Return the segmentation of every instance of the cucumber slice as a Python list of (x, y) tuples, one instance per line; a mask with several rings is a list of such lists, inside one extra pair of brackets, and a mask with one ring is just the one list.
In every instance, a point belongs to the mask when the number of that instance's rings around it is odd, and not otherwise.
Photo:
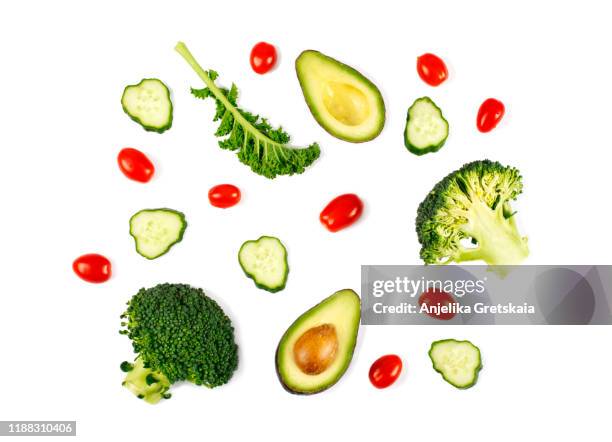
[(167, 253), (172, 246), (181, 241), (187, 225), (184, 214), (175, 210), (164, 208), (158, 209), (145, 209), (138, 212), (130, 218), (130, 235), (135, 238), (136, 251), (141, 255), (148, 259), (154, 259)]
[(134, 121), (141, 125), (146, 130), (161, 133), (170, 128), (172, 124), (173, 114), (173, 107), (169, 90), (165, 84), (158, 79), (151, 78), (141, 80), (138, 84), (125, 86), (121, 101), (123, 109), (130, 117)]
[(461, 389), (466, 389), (472, 387), (477, 381), (479, 372), (482, 368), (480, 349), (469, 341), (459, 341), (452, 338), (433, 342), (429, 351), (429, 356), (432, 361), (434, 370), (441, 374), (443, 379), (455, 387)]
[(420, 156), (428, 153), (438, 151), (444, 144), (448, 136), (449, 130), (449, 125), (446, 119), (443, 117), (441, 109), (428, 97), (423, 97), (416, 100), (408, 110), (404, 138), (406, 148), (412, 153)]
[(240, 265), (247, 276), (252, 279), (257, 287), (272, 292), (277, 292), (285, 288), (286, 283), (289, 270), (287, 259), (287, 252), (284, 246), (278, 238), (267, 236), (261, 236), (259, 239), (247, 241), (242, 244), (238, 254), (238, 258)]

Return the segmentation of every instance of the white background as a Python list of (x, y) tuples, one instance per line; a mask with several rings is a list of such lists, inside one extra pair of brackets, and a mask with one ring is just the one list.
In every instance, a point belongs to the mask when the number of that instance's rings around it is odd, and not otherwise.
[[(245, 2), (98, 2), (14, 2), (1, 10), (0, 197), (2, 201), (0, 256), (0, 419), (77, 419), (80, 440), (427, 440), (608, 439), (611, 354), (609, 327), (452, 327), (362, 326), (354, 359), (345, 377), (329, 391), (312, 397), (291, 396), (280, 387), (274, 371), (274, 349), (285, 328), (305, 310), (339, 288), (359, 288), (361, 264), (415, 264), (419, 262), (414, 220), (418, 203), (439, 179), (465, 162), (486, 157), (519, 167), (526, 186), (517, 206), (520, 226), (531, 242), (530, 264), (609, 264), (611, 211), (609, 201), (611, 30), (605, 2), (506, 3), (313, 1), (268, 3), (260, 0)], [(173, 398), (154, 407), (137, 400), (121, 386), (120, 362), (132, 357), (129, 340), (117, 333), (124, 304), (139, 288), (166, 281), (192, 283), (220, 301), (235, 322), (241, 365), (229, 384), (213, 390), (186, 385), (173, 387)], [(297, 146), (319, 141), (322, 157), (302, 175), (268, 180), (256, 175), (215, 144), (212, 103), (195, 100), (187, 91), (202, 84), (172, 47), (183, 39), (203, 66), (219, 70), (221, 84), (238, 83), (241, 105), (284, 126)], [(383, 133), (373, 142), (357, 145), (332, 138), (315, 123), (303, 101), (293, 66), (294, 58), (306, 48), (317, 49), (359, 69), (379, 86), (387, 104), (387, 121)], [(288, 248), (291, 270), (286, 290), (274, 295), (257, 289), (241, 272), (235, 257), (241, 242), (263, 234), (279, 236)], [(154, 262), (135, 254), (127, 219), (139, 209), (165, 206), (185, 211), (189, 224), (183, 242)], [(123, 86), (154, 75), (171, 86), (175, 108), (173, 128), (162, 135), (145, 132), (121, 111), (120, 98)], [(454, 390), (433, 371), (426, 353), (431, 341), (445, 337), (468, 338), (481, 347), (485, 363), (478, 386), (466, 391)], [(402, 136), (406, 110), (415, 98), (428, 94), (442, 107), (452, 129), (446, 146), (438, 153), (419, 158), (405, 151)], [(367, 210), (357, 225), (334, 235), (318, 223), (318, 213), (331, 198), (346, 191), (360, 194)], [(153, 182), (144, 185), (127, 180), (116, 167), (116, 153), (127, 145), (144, 150), (158, 169)], [(72, 259), (86, 252), (101, 252), (112, 259), (114, 276), (106, 285), (86, 284), (71, 272)], [(406, 367), (398, 383), (385, 391), (374, 390), (366, 376), (372, 360), (390, 351), (401, 355)], [(415, 57), (428, 50), (442, 56), (450, 68), (450, 79), (439, 88), (429, 88), (416, 76)], [(508, 113), (497, 130), (483, 135), (475, 129), (476, 108), (489, 95), (504, 101)], [(254, 75), (247, 62), (251, 45), (262, 40), (274, 43), (281, 53), (277, 69), (265, 76)], [(208, 205), (207, 189), (225, 181), (240, 186), (244, 198), (237, 207), (223, 211)]]

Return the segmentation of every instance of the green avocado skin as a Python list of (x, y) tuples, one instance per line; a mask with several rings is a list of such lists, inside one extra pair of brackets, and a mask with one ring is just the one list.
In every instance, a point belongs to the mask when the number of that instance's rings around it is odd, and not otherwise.
[[(455, 388), (464, 390), (473, 387), (477, 383), (479, 374), (483, 367), (482, 362), (481, 354), (479, 348), (469, 341), (461, 341), (454, 339), (444, 339), (442, 340), (434, 341), (431, 345), (430, 349), (428, 353), (429, 357), (432, 362), (432, 366), (434, 370), (440, 374), (444, 380)], [(478, 350), (479, 361), (480, 363), (478, 367), (475, 370), (473, 381), (469, 384), (464, 386), (458, 386), (453, 383), (448, 379), (442, 371), (437, 369), (433, 360), (432, 352), (436, 344), (443, 343), (446, 342), (456, 342), (454, 343), (468, 342)]]
[[(385, 104), (382, 95), (376, 85), (357, 70), (335, 59), (315, 50), (308, 49), (303, 51), (296, 60), (295, 65), (296, 72), (305, 101), (311, 113), (319, 125), (331, 135), (344, 141), (358, 143), (370, 141), (378, 136), (384, 127), (386, 116)], [(377, 106), (377, 110), (379, 114), (379, 123), (374, 131), (370, 133), (365, 137), (354, 137), (341, 134), (331, 128), (310, 97), (310, 93), (300, 72), (299, 65), (300, 59), (305, 55), (311, 54), (316, 56), (335, 66), (335, 68), (355, 78), (365, 86), (364, 88), (370, 91), (376, 96)]]
[(290, 388), (284, 381), (282, 377), (280, 372), (278, 360), (281, 347), (280, 344), (277, 347), (275, 354), (275, 365), (277, 377), (283, 389), (289, 393), (296, 395), (306, 396), (318, 393), (330, 387), (330, 385), (317, 391), (305, 392), (297, 391)]
[(335, 385), (342, 377), (348, 368), (353, 356), (357, 341), (359, 329), (359, 320), (357, 323), (352, 346), (348, 349), (345, 357), (346, 361), (342, 369), (333, 380), (322, 385), (318, 388), (312, 389), (308, 391), (301, 391), (290, 387), (285, 381), (282, 376), (279, 364), (279, 356), (281, 352), (285, 350), (284, 343), (285, 338), (295, 326), (299, 326), (303, 317), (307, 316), (311, 316), (316, 313), (319, 309), (323, 308), (333, 296), (341, 292), (350, 291), (359, 299), (358, 295), (351, 289), (343, 289), (326, 298), (316, 305), (308, 310), (297, 318), (288, 328), (279, 342), (275, 352), (275, 366), (278, 379), (282, 387), (288, 392), (295, 395), (313, 395), (324, 391)]
[(440, 143), (423, 148), (419, 148), (411, 144), (408, 138), (408, 126), (410, 119), (410, 112), (414, 105), (418, 102), (422, 100), (428, 101), (431, 104), (438, 110), (441, 119), (445, 121), (448, 126), (448, 121), (444, 117), (441, 110), (429, 97), (425, 96), (416, 100), (410, 107), (407, 112), (406, 123), (404, 131), (404, 139), (405, 147), (412, 153), (418, 156), (424, 155), (428, 153), (433, 153), (439, 151), (445, 144), (447, 137)]
[[(133, 85), (129, 85), (125, 87), (122, 96), (122, 108), (125, 113), (135, 122), (139, 124), (145, 130), (151, 132), (155, 132), (160, 134), (171, 128), (173, 120), (173, 104), (170, 96), (170, 92), (167, 86), (160, 80), (156, 78), (144, 78), (138, 83)], [(145, 124), (138, 118), (132, 115), (126, 107), (123, 102), (123, 97), (128, 89), (132, 88), (136, 88), (140, 86), (144, 81), (157, 81), (161, 83), (164, 87), (166, 92), (166, 96), (170, 104), (170, 114), (167, 122), (164, 126), (160, 127), (149, 126)]]
[[(255, 240), (250, 240), (243, 243), (240, 249), (238, 254), (240, 267), (248, 278), (252, 279), (257, 288), (265, 290), (271, 293), (275, 293), (281, 291), (286, 287), (286, 283), (288, 278), (289, 269), (288, 260), (288, 254), (285, 247), (279, 239), (275, 237), (265, 235)], [(243, 264), (240, 259), (240, 253), (245, 246), (249, 243), (255, 243), (263, 239), (273, 239), (278, 241), (282, 245), (285, 250), (284, 264), (285, 268), (284, 278), (282, 282), (283, 283), (276, 287), (269, 287), (258, 282), (256, 278), (252, 273), (248, 272)]]

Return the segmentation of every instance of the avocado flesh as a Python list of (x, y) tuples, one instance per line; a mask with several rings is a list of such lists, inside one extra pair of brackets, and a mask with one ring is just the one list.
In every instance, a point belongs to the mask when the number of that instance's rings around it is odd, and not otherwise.
[(381, 93), (373, 83), (356, 70), (340, 62), (317, 51), (309, 50), (303, 52), (296, 60), (296, 70), (299, 82), (306, 102), (314, 118), (330, 134), (342, 140), (353, 142), (361, 142), (368, 141), (378, 136), (384, 126), (385, 118), (385, 106)]
[[(342, 376), (350, 364), (355, 346), (360, 322), (360, 298), (353, 290), (345, 289), (335, 293), (300, 316), (287, 330), (279, 342), (276, 353), (276, 367), (278, 376), (282, 384), (289, 392), (300, 394), (312, 394), (320, 392), (334, 385)], [(333, 360), (322, 372), (315, 374), (308, 374), (297, 364), (294, 349), (299, 339), (310, 330), (324, 325), (333, 326), (337, 342), (337, 346)]]

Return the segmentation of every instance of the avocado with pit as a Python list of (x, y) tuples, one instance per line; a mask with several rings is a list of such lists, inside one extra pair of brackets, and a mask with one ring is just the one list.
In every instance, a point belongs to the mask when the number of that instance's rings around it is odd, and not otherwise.
[(317, 51), (311, 50), (305, 50), (296, 60), (296, 70), (299, 82), (306, 102), (315, 120), (328, 132), (333, 136), (346, 141), (358, 143), (371, 140), (378, 136), (382, 130), (385, 122), (385, 105), (379, 89), (368, 79), (355, 69)]
[(285, 332), (278, 345), (275, 358), (278, 378), (287, 391), (297, 394), (315, 394), (327, 389), (335, 384), (343, 375), (351, 362), (357, 338), (360, 322), (360, 298), (353, 290), (345, 289), (335, 293), (300, 316)]

